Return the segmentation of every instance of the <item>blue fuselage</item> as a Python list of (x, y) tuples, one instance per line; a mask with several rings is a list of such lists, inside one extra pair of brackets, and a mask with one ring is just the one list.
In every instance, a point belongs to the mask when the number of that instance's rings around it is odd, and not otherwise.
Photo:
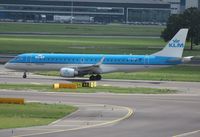
[(6, 64), (6, 68), (24, 71), (28, 71), (49, 70), (59, 70), (62, 68), (74, 68), (85, 67), (89, 66), (94, 65), (101, 61), (102, 57), (103, 58), (105, 59), (101, 62), (101, 64), (97, 73), (104, 73), (121, 71), (123, 72), (138, 71), (142, 70), (146, 68), (157, 68), (175, 65), (182, 63), (180, 58), (168, 57), (164, 57), (148, 55), (116, 55), (94, 54), (43, 54), (30, 53), (26, 54), (22, 54), (11, 60)]

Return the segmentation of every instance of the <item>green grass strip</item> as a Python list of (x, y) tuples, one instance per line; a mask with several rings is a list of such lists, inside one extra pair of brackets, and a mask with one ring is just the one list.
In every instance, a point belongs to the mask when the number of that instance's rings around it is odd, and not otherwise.
[(44, 85), (26, 84), (0, 84), (0, 89), (20, 90), (33, 90), (42, 91), (59, 92), (65, 92), (82, 93), (118, 93), (125, 93), (136, 94), (134, 93), (143, 94), (165, 94), (176, 93), (179, 91), (167, 89), (147, 88), (140, 87), (132, 88), (114, 87), (110, 86), (98, 86), (95, 88), (90, 88), (84, 87), (76, 89), (53, 89), (53, 85)]
[(103, 25), (83, 24), (44, 24), (22, 23), (0, 23), (0, 32), (18, 32), (16, 33), (22, 32), (26, 32), (30, 33), (30, 32), (34, 33), (33, 32), (39, 33), (37, 32), (44, 33), (50, 33), (74, 35), (121, 35), (126, 35), (124, 36), (131, 35), (160, 36), (160, 32), (165, 28), (162, 26), (158, 26), (138, 25), (119, 25), (121, 24), (115, 25)]
[(175, 66), (173, 67), (165, 68), (154, 70), (148, 70), (143, 72), (127, 73), (112, 73), (103, 75), (104, 78), (113, 79), (121, 79), (138, 80), (150, 80), (167, 81), (175, 81), (196, 82), (200, 82), (200, 66)]
[(46, 125), (50, 123), (67, 115), (68, 115), (76, 110), (77, 110), (77, 108), (72, 106), (57, 104), (50, 104), (32, 103), (27, 103), (23, 105), (11, 104), (0, 104), (0, 129), (11, 128), (15, 128), (33, 126)]
[[(103, 54), (141, 54), (145, 55), (147, 54), (151, 54), (160, 50), (166, 45), (166, 42), (159, 38), (154, 39), (150, 38), (133, 38), (119, 37), (115, 38), (109, 37), (108, 38), (102, 37), (75, 37), (53, 36), (5, 36), (1, 35), (0, 38), (0, 54), (4, 54), (11, 53), (9, 54), (31, 53), (67, 53), (78, 53), (85, 54), (89, 53), (96, 54), (96, 53)], [(187, 50), (190, 48), (188, 42), (186, 48), (184, 52), (184, 56), (199, 56), (200, 50), (199, 46), (194, 47), (194, 50)]]

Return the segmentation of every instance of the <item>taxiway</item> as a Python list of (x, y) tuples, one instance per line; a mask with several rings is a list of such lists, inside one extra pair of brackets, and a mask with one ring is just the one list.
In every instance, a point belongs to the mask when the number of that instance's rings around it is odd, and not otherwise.
[[(8, 90), (0, 89), (0, 97), (22, 97), (29, 101), (38, 101), (54, 103), (79, 104), (99, 104), (121, 106), (127, 107), (134, 110), (134, 114), (119, 122), (111, 124), (76, 130), (71, 131), (65, 130), (58, 132), (54, 132), (43, 134), (31, 134), (26, 136), (29, 137), (93, 137), (91, 136), (100, 137), (166, 137), (170, 137), (174, 136), (181, 137), (200, 137), (200, 108), (199, 110), (200, 102), (200, 84), (197, 82), (165, 82), (153, 81), (155, 82), (147, 81), (134, 81), (104, 80), (99, 84), (117, 85), (130, 86), (147, 86), (160, 88), (164, 87), (171, 88), (176, 88), (181, 90), (186, 89), (186, 91), (184, 91), (180, 94), (164, 95), (146, 95), (122, 94), (100, 93), (85, 94), (71, 93), (42, 92), (36, 91), (20, 91)], [(5, 72), (0, 75), (0, 83), (55, 83), (66, 79), (61, 78), (37, 76), (33, 75), (27, 79), (22, 79), (18, 73), (12, 75), (11, 72)], [(0, 136), (4, 137), (4, 132), (0, 130)], [(96, 119), (96, 115), (92, 115), (90, 118)], [(37, 133), (40, 131), (34, 131)]]

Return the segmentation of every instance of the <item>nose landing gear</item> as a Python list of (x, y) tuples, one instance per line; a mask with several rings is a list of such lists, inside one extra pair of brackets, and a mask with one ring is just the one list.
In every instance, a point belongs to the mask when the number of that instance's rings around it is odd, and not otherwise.
[(26, 72), (24, 72), (23, 77), (23, 78), (27, 78), (27, 76)]

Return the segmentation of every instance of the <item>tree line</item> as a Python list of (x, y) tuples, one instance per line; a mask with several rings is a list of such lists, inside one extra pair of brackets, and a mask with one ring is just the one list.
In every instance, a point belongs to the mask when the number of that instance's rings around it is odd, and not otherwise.
[(200, 10), (199, 10), (196, 8), (190, 8), (186, 10), (181, 14), (173, 15), (172, 14), (169, 18), (167, 22), (167, 25), (163, 32), (161, 33), (161, 37), (166, 41), (170, 40), (176, 33), (179, 29), (184, 28), (189, 28), (188, 36), (187, 37), (187, 41), (190, 41), (191, 43), (190, 49), (193, 50), (193, 46), (195, 45), (199, 45), (200, 43)]

